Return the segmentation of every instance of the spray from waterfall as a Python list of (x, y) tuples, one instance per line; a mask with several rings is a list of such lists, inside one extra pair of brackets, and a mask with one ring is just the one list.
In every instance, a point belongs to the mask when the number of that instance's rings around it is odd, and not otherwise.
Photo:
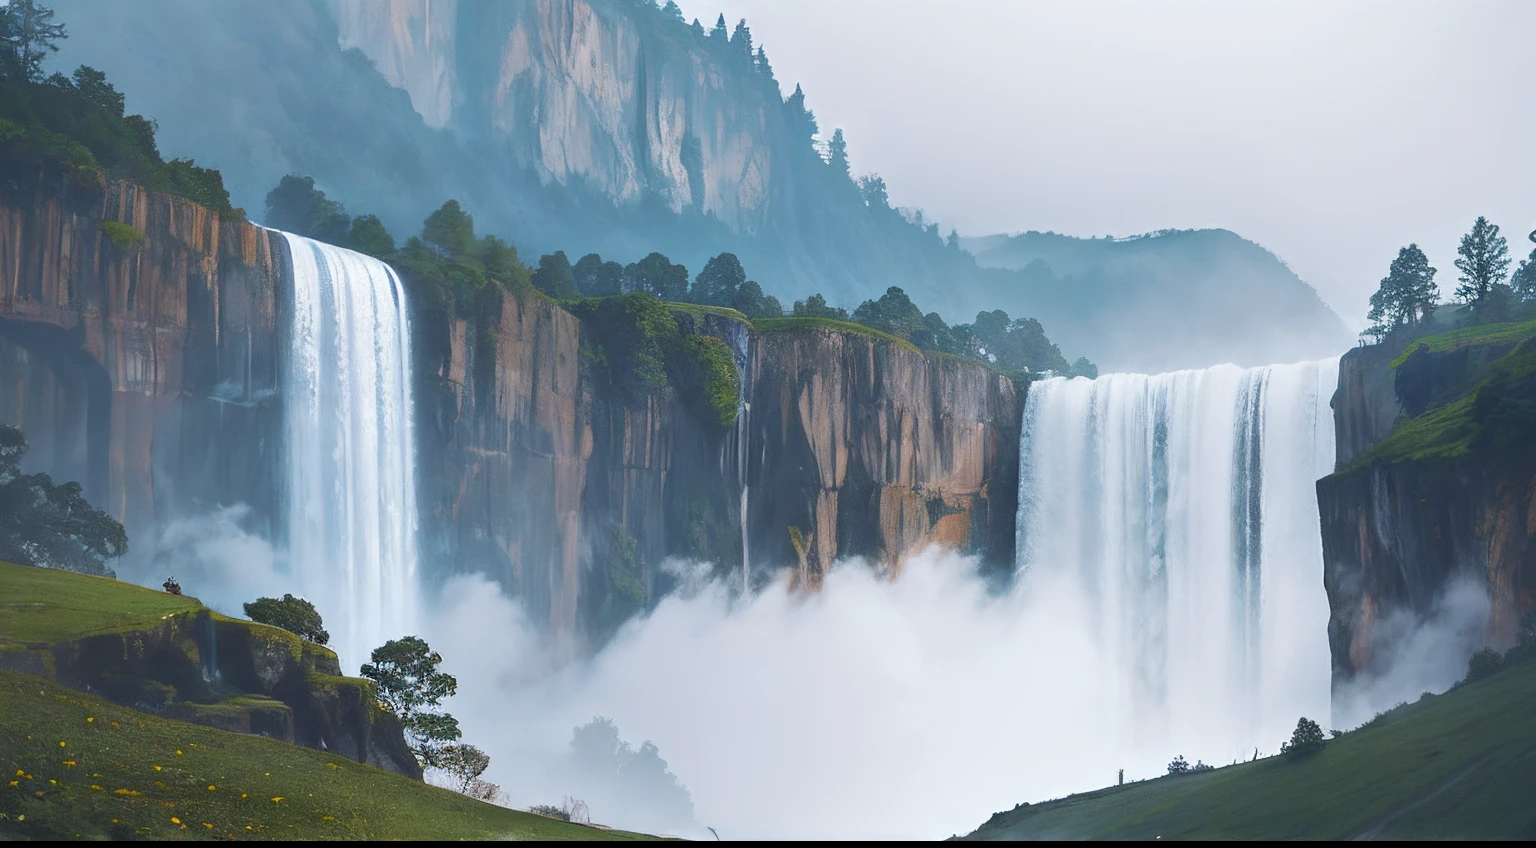
[(1315, 481), (1332, 470), (1334, 445), (1329, 402), (1337, 381), (1337, 359), (1246, 370), (1231, 366), (1153, 376), (1115, 374), (1095, 380), (1048, 380), (1030, 387), (1023, 424), (1018, 538), (1022, 573), (1047, 572), (1077, 580), (1091, 600), (1091, 627), (1108, 659), (1108, 667), (1094, 670), (1118, 696), (1124, 731), (1132, 737), (1167, 734), (1173, 739), (1210, 739), (1212, 728), (1226, 728), (1226, 741), (1234, 752), (1253, 740), (1271, 741), (1303, 715), (1326, 722), (1329, 715), (1330, 664)]
[(343, 663), (354, 667), (382, 642), (407, 634), (415, 622), (417, 540), (413, 421), (409, 366), (409, 337), (403, 288), (392, 268), (370, 257), (284, 232), (293, 262), (292, 324), (283, 384), (287, 457), (286, 482), (289, 562), (296, 585), (322, 611)]

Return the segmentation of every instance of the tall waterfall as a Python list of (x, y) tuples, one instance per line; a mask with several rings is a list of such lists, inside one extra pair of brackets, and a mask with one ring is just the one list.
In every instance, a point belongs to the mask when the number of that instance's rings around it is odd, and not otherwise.
[(1257, 745), (1272, 754), (1302, 714), (1329, 726), (1330, 659), (1315, 481), (1333, 470), (1334, 444), (1330, 399), (1337, 382), (1337, 359), (1245, 370), (1232, 366), (1151, 376), (1114, 374), (1097, 379), (1046, 380), (1030, 387), (1022, 426), (1018, 532), (1021, 579), (1066, 577), (1080, 588), (1107, 667), (1094, 670), (1122, 717), (1126, 741), (1164, 741), (1175, 751), (1223, 758)]
[(370, 651), (389, 639), (407, 635), (413, 624), (417, 551), (417, 524), (409, 340), (404, 294), (397, 276), (386, 264), (361, 254), (285, 233), (293, 262), (292, 329), (283, 385), (287, 455), (288, 548), (293, 576), (301, 592), (318, 607), (344, 664), (351, 669), (366, 660)]

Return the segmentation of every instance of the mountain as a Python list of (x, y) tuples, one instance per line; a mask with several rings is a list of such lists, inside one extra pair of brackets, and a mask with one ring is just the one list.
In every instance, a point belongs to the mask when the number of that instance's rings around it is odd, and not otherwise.
[(1352, 345), (1352, 334), (1312, 288), (1270, 251), (1227, 230), (1162, 231), (1124, 239), (1075, 237), (1039, 232), (965, 239), (960, 243), (985, 267), (1019, 270), (1031, 290), (1034, 313), (1064, 349), (1086, 351), (1105, 370), (1129, 368), (1156, 370), (1202, 367), (1225, 361), (1247, 366), (1317, 358), (1342, 351)]
[(54, 67), (94, 66), (126, 93), (128, 109), (159, 120), (161, 152), (221, 169), (234, 202), (262, 220), (266, 193), (287, 173), (307, 175), (353, 214), (375, 213), (395, 232), (415, 232), (427, 214), (452, 197), (474, 215), (478, 229), (514, 242), (527, 258), (562, 249), (573, 259), (590, 251), (628, 263), (657, 250), (697, 272), (716, 253), (734, 252), (765, 291), (788, 303), (817, 291), (848, 310), (899, 285), (923, 308), (958, 324), (993, 309), (1040, 320), (1070, 361), (1084, 354), (1108, 369), (1152, 370), (1230, 360), (1248, 363), (1331, 354), (1352, 341), (1340, 322), (1291, 274), (1258, 248), (1191, 252), (1180, 264), (1130, 249), (1107, 281), (1055, 268), (1054, 276), (1006, 269), (1025, 265), (985, 257), (981, 265), (930, 221), (891, 209), (882, 180), (858, 181), (820, 141), (833, 133), (818, 124), (803, 92), (775, 79), (767, 53), (753, 47), (749, 29), (709, 31), (670, 17), (650, 0), (529, 0), (517, 3), (473, 3), (456, 0), (276, 0), (261, 4), (163, 0), (150, 13), (131, 4), (54, 0), (69, 33)]

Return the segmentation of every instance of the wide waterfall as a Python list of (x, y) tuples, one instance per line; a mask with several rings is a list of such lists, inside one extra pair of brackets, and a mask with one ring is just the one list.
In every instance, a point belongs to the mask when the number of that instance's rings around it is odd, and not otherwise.
[(1094, 379), (1051, 379), (1030, 386), (1022, 430), (1018, 534), (1020, 579), (1067, 577), (1080, 587), (1105, 668), (1094, 669), (1122, 722), (1110, 731), (1128, 743), (1166, 743), (1168, 751), (1227, 758), (1258, 745), (1271, 754), (1302, 714), (1329, 726), (1330, 659), (1315, 481), (1333, 470), (1334, 444), (1330, 399), (1337, 382), (1337, 359), (1245, 370), (1232, 366), (1151, 376), (1116, 374)]
[(353, 669), (384, 641), (406, 635), (413, 626), (417, 552), (417, 522), (409, 341), (404, 292), (392, 268), (374, 258), (286, 233), (293, 264), (292, 325), (283, 385), (287, 455), (286, 482), (289, 559), (298, 590), (318, 607), (344, 664)]

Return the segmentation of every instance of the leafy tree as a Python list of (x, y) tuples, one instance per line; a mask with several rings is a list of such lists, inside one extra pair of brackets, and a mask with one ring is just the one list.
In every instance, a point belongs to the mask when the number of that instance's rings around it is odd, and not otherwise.
[(578, 290), (575, 284), (572, 266), (563, 250), (541, 257), (538, 269), (532, 273), (532, 282), (535, 288), (547, 295), (558, 300), (567, 300), (578, 296)]
[(465, 744), (447, 746), (443, 749), (440, 768), (448, 774), (453, 782), (453, 788), (462, 793), (469, 794), (489, 766), (490, 756), (473, 745)]
[(73, 481), (55, 486), (48, 474), (22, 474), (19, 463), (29, 447), (23, 432), (15, 427), (0, 425), (0, 560), (100, 575), (111, 573), (104, 563), (127, 552), (127, 535), (119, 522), (92, 506), (83, 498), (81, 486)]
[(836, 128), (829, 144), (829, 163), (835, 173), (845, 178), (851, 179), (851, 172), (847, 152), (847, 146), (842, 128)]
[(506, 288), (513, 290), (524, 289), (533, 284), (533, 274), (521, 261), (516, 247), (504, 242), (495, 236), (487, 235), (481, 239), (478, 249), (480, 261), (488, 278), (500, 283)]
[(573, 268), (573, 276), (577, 289), (585, 296), (609, 296), (621, 293), (623, 283), (624, 267), (616, 262), (604, 262), (599, 254), (593, 253), (581, 258)]
[(776, 297), (765, 295), (759, 283), (752, 281), (747, 281), (741, 285), (732, 301), (729, 305), (752, 319), (782, 317), (783, 313), (782, 306)]
[(794, 302), (791, 314), (795, 317), (822, 318), (848, 321), (849, 315), (844, 308), (828, 306), (826, 298), (820, 293), (811, 295), (804, 300)]
[(1483, 648), (1469, 657), (1467, 673), (1462, 683), (1472, 683), (1487, 678), (1497, 673), (1503, 667), (1503, 656), (1490, 648)]
[(1099, 375), (1099, 371), (1097, 366), (1085, 357), (1080, 357), (1072, 363), (1068, 372), (1068, 376), (1081, 377), (1085, 377), (1089, 379), (1096, 379)]
[(733, 253), (723, 253), (709, 260), (695, 279), (690, 297), (693, 302), (707, 305), (728, 306), (734, 305), (739, 289), (746, 281), (746, 273), (739, 260)]
[(684, 22), (684, 17), (680, 8), (674, 0), (667, 0), (666, 4), (662, 8), (662, 12), (666, 18), (680, 23)]
[(476, 244), (473, 217), (463, 210), (457, 200), (449, 200), (425, 220), (422, 235), (423, 240), (446, 256), (457, 258), (470, 252)]
[(332, 244), (343, 245), (347, 243), (352, 221), (341, 204), (326, 197), (323, 191), (317, 189), (313, 177), (287, 174), (266, 197), (267, 222), (272, 227)]
[(1533, 250), (1528, 258), (1521, 261), (1510, 280), (1511, 287), (1514, 293), (1524, 300), (1536, 299), (1536, 250)]
[(73, 86), (83, 97), (107, 110), (111, 114), (118, 118), (124, 118), (125, 106), (124, 95), (108, 82), (104, 73), (88, 66), (81, 65), (72, 75)]
[(1494, 289), (1504, 281), (1510, 261), (1506, 239), (1499, 234), (1499, 227), (1488, 222), (1484, 216), (1478, 216), (1470, 232), (1462, 237), (1455, 266), (1460, 272), (1457, 296), (1472, 306), (1475, 313), (1486, 312), (1484, 301)]
[(310, 601), (286, 593), (282, 599), (261, 598), (243, 605), (247, 617), (254, 622), (281, 628), (319, 645), (328, 645), (330, 634), (324, 629), (321, 616)]
[(1292, 759), (1299, 759), (1320, 751), (1324, 747), (1326, 740), (1319, 724), (1302, 716), (1290, 740), (1281, 746), (1281, 753)]
[(923, 326), (924, 316), (901, 288), (892, 286), (879, 300), (866, 300), (854, 311), (852, 320), (878, 330), (906, 339)]
[(0, 9), (0, 74), (8, 78), (15, 77), (34, 82), (42, 80), (42, 62), (46, 54), (59, 51), (58, 42), (68, 37), (64, 24), (53, 23), (55, 11), (34, 0), (10, 0), (9, 4)]
[(1174, 760), (1170, 762), (1167, 768), (1167, 773), (1171, 775), (1187, 774), (1191, 769), (1191, 767), (1182, 755), (1178, 755)]
[(688, 290), (688, 273), (686, 267), (680, 264), (674, 264), (663, 254), (653, 252), (638, 262), (626, 266), (624, 273), (624, 288), (629, 291), (650, 293), (664, 302), (675, 302), (685, 300)]
[(887, 187), (885, 181), (877, 174), (869, 174), (859, 178), (857, 183), (861, 198), (866, 206), (873, 209), (890, 209)]
[(353, 218), (350, 232), (346, 241), (348, 247), (359, 252), (376, 257), (384, 257), (392, 254), (396, 251), (395, 241), (380, 219), (373, 215), (364, 215)]
[(442, 659), (425, 641), (417, 637), (406, 637), (388, 642), (371, 653), (371, 662), (361, 666), (360, 675), (376, 683), (379, 702), (399, 717), (404, 727), (408, 745), (423, 767), (442, 767), (447, 746), (461, 737), (457, 720), (440, 709), (441, 700), (457, 692), (456, 678), (437, 669)]
[(1431, 316), (1438, 300), (1438, 288), (1433, 280), (1437, 270), (1429, 265), (1426, 256), (1414, 243), (1400, 250), (1390, 267), (1388, 276), (1382, 279), (1377, 292), (1371, 296), (1371, 309), (1367, 316), (1372, 325), (1366, 332), (1379, 338), (1400, 326), (1411, 326)]

